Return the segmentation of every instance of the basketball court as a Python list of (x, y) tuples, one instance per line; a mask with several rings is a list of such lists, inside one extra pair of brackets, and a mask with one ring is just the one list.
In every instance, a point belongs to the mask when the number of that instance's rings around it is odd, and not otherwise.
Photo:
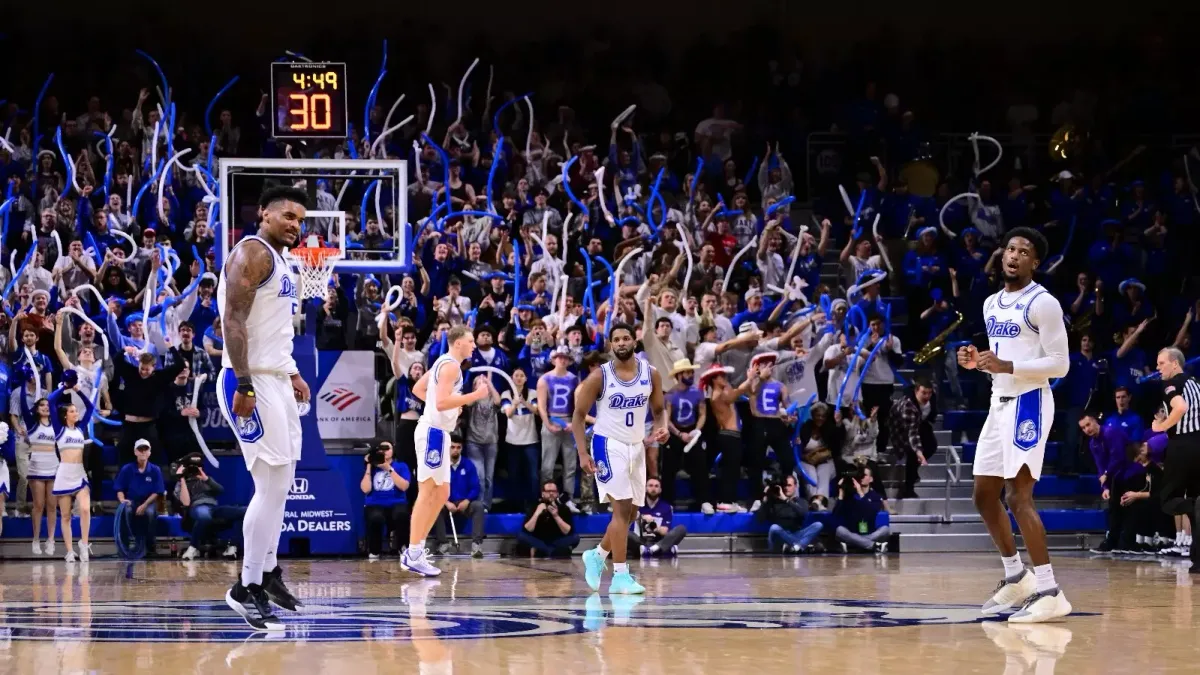
[[(288, 625), (285, 636), (254, 635), (221, 599), (238, 568), (235, 563), (159, 561), (134, 563), (95, 561), (88, 564), (13, 562), (0, 566), (0, 673), (64, 672), (249, 673), (372, 673), (427, 672), (457, 673), (881, 673), (1037, 673), (1196, 673), (1196, 592), (1184, 563), (1057, 556), (1054, 567), (1077, 613), (1061, 623), (1010, 628), (1003, 622), (983, 621), (977, 610), (998, 579), (999, 560), (986, 554), (907, 554), (883, 556), (692, 556), (630, 565), (648, 591), (643, 602), (592, 594), (582, 580), (579, 561), (449, 558), (440, 561), (444, 572), (435, 588), (399, 570), (395, 557), (379, 562), (337, 560), (287, 561), (288, 585), (308, 604), (301, 614), (280, 613)], [(427, 593), (426, 618), (413, 618), (405, 601)]]

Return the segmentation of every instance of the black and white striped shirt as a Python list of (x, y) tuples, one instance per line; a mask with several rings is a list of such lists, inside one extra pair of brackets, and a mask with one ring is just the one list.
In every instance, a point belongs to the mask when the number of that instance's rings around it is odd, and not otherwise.
[(1169, 415), (1171, 408), (1171, 402), (1177, 397), (1182, 397), (1187, 405), (1187, 410), (1178, 423), (1167, 432), (1169, 436), (1187, 435), (1194, 434), (1200, 436), (1200, 383), (1194, 378), (1185, 373), (1180, 374), (1167, 380), (1163, 384), (1162, 402)]

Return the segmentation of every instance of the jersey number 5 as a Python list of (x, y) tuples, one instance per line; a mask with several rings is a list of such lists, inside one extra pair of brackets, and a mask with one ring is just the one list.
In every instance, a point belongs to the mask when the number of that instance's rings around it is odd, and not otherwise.
[(626, 415), (625, 422), (627, 427), (633, 427), (635, 423), (635, 418), (633, 412), (628, 412)]

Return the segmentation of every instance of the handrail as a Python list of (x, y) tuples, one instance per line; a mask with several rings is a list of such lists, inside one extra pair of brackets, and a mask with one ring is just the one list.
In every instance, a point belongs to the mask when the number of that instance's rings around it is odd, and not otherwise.
[(947, 475), (945, 485), (946, 486), (944, 503), (943, 522), (948, 523), (952, 521), (951, 502), (953, 487), (961, 482), (961, 457), (958, 451), (954, 445), (948, 445), (946, 449), (947, 456), (946, 461), (946, 471)]

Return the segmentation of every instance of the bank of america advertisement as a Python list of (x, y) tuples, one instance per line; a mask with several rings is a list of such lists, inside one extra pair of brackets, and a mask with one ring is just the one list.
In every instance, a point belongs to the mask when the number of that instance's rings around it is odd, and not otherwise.
[(376, 384), (374, 374), (374, 354), (369, 351), (346, 351), (341, 353), (315, 397), (315, 410), (321, 439), (353, 439), (374, 438), (375, 432), (377, 401)]

